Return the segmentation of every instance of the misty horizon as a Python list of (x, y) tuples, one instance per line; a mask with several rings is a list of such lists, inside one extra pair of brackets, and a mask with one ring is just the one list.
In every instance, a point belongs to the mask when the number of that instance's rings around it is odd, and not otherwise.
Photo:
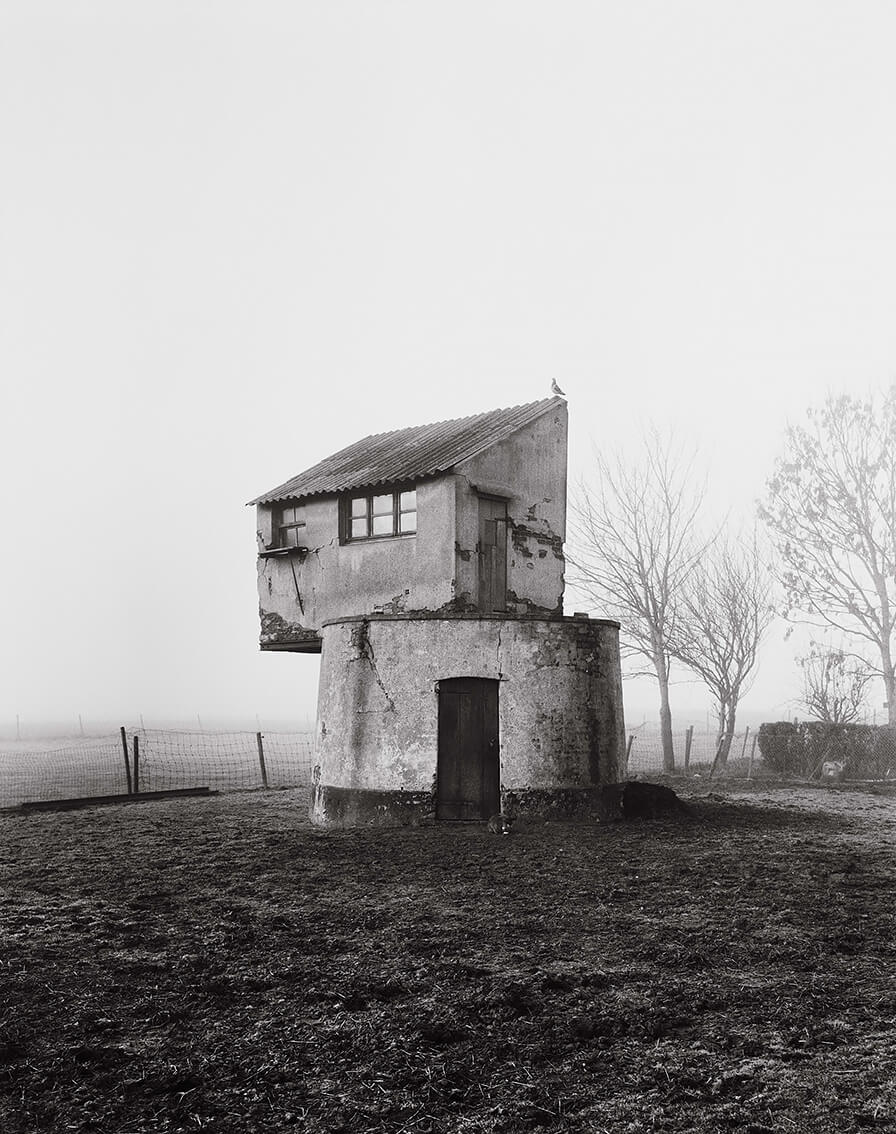
[[(896, 154), (889, 143), (896, 77), (888, 56), (896, 15), (790, 4), (764, 8), (575, 5), (549, 20), (535, 4), (437, 8), (383, 5), (186, 8), (166, 2), (147, 8), (50, 4), (7, 11), (0, 43), (0, 127), (7, 157), (2, 228), (3, 497), (7, 536), (0, 601), (0, 722), (154, 719), (314, 719), (318, 659), (259, 653), (254, 494), (368, 434), (530, 402), (560, 384), (569, 400), (569, 488), (594, 475), (593, 451), (633, 450), (650, 421), (694, 446), (708, 479), (707, 521), (751, 527), (788, 427), (832, 391), (864, 396), (887, 387), (896, 372)], [(792, 716), (808, 634), (777, 621), (763, 646), (755, 683), (738, 713)], [(688, 686), (672, 714), (705, 715), (709, 696)], [(628, 683), (629, 717), (651, 698)], [(881, 709), (878, 686), (869, 692), (869, 715)]]

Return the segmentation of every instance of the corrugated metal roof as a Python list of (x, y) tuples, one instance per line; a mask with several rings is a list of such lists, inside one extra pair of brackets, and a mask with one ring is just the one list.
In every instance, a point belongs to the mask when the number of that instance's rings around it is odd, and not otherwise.
[(280, 485), (260, 495), (248, 503), (257, 504), (334, 493), (391, 482), (410, 481), (443, 473), (495, 444), (563, 402), (558, 396), (538, 401), (451, 420), (396, 430), (367, 437), (348, 446)]

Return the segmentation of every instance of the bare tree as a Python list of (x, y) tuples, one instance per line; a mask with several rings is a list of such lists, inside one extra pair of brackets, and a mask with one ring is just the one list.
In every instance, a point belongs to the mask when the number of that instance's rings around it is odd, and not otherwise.
[(659, 687), (664, 771), (675, 770), (669, 686), (671, 658), (668, 641), (675, 628), (677, 595), (704, 548), (695, 544), (696, 521), (704, 496), (703, 485), (693, 483), (693, 459), (651, 430), (643, 437), (640, 462), (633, 463), (619, 453), (612, 459), (596, 457), (598, 484), (594, 490), (581, 483), (571, 505), (571, 579), (601, 614), (620, 621), (624, 650), (646, 659)]
[(854, 723), (863, 713), (866, 688), (873, 675), (867, 665), (844, 649), (812, 643), (809, 655), (797, 659), (803, 674), (803, 690), (801, 706), (815, 719), (832, 724)]
[(679, 613), (669, 647), (674, 657), (700, 676), (711, 692), (718, 717), (719, 744), (717, 764), (725, 766), (734, 734), (737, 706), (753, 681), (759, 645), (773, 617), (771, 578), (757, 543), (717, 539), (690, 572), (682, 590)]
[(891, 726), (896, 726), (896, 496), (896, 388), (891, 388), (880, 405), (848, 396), (829, 396), (819, 412), (809, 411), (809, 428), (790, 427), (784, 456), (777, 461), (760, 514), (772, 535), (781, 563), (780, 575), (786, 595), (786, 615), (794, 620), (837, 629), (872, 644), (881, 664), (871, 671), (883, 679)]

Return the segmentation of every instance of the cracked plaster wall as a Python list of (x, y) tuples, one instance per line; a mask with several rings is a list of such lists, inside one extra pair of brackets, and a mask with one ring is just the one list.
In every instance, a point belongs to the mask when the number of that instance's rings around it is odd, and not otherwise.
[(584, 619), (457, 618), (382, 618), (336, 622), (325, 627), (319, 695), (316, 752), (319, 782), (338, 789), (427, 793), (433, 790), (437, 758), (437, 681), (451, 677), (479, 677), (499, 679), (499, 723), (502, 790), (586, 788), (623, 779), (625, 740), (617, 624)]
[[(261, 645), (268, 648), (318, 640), (321, 626), (331, 619), (369, 614), (476, 611), (479, 583), (479, 493), (504, 496), (508, 509), (507, 611), (512, 614), (562, 614), (566, 496), (567, 408), (559, 402), (549, 413), (461, 465), (450, 475), (418, 483), (418, 532), (413, 536), (340, 545), (338, 497), (309, 498), (304, 504), (305, 522), (300, 539), (309, 551), (257, 559)], [(261, 552), (272, 545), (272, 508), (261, 504), (257, 513), (258, 545)]]
[(565, 563), (562, 547), (566, 532), (567, 453), (568, 412), (565, 403), (560, 403), (549, 413), (456, 468), (457, 496), (457, 524), (456, 571), (458, 598), (475, 604), (478, 594), (479, 493), (503, 497), (507, 502), (508, 517), (507, 608), (509, 613), (526, 614), (562, 613)]
[[(340, 545), (338, 497), (312, 498), (304, 502), (305, 526), (299, 538), (309, 551), (258, 559), (258, 589), (263, 645), (282, 644), (319, 634), (322, 624), (329, 619), (372, 613), (397, 613), (416, 610), (437, 610), (451, 604), (454, 596), (454, 484), (450, 477), (418, 484), (418, 531), (416, 535)], [(272, 514), (270, 506), (260, 505), (257, 520), (259, 551), (272, 544)]]

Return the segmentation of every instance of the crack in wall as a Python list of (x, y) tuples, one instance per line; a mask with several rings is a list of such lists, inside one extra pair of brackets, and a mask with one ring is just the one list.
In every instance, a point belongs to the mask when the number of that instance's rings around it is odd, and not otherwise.
[(295, 589), (296, 599), (303, 617), (306, 611), (305, 610), (300, 590), (294, 560), (290, 555), (290, 563)]
[(379, 674), (374, 652), (369, 636), (369, 622), (365, 619), (351, 631), (352, 644), (358, 651), (359, 660), (366, 660), (370, 667), (374, 678), (387, 703), (387, 711), (396, 712), (394, 701), (388, 692)]

